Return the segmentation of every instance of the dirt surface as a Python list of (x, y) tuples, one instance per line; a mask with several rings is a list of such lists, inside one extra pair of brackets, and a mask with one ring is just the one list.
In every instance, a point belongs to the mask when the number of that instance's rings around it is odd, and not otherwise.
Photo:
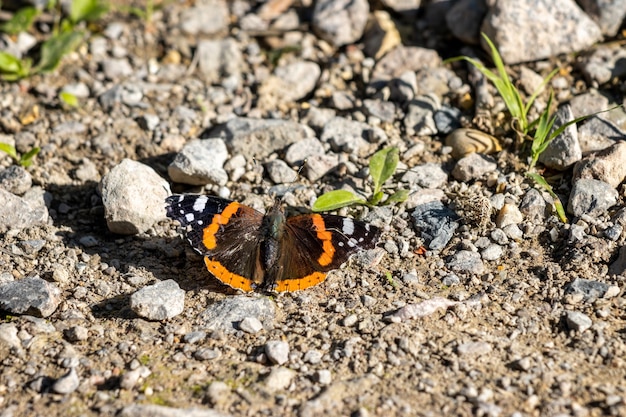
[[(59, 288), (58, 307), (45, 318), (5, 311), (0, 320), (0, 416), (187, 415), (193, 407), (199, 415), (395, 415), (528, 416), (551, 415), (626, 415), (626, 367), (624, 274), (608, 274), (625, 239), (623, 232), (614, 240), (604, 236), (623, 207), (623, 185), (617, 205), (601, 215), (563, 225), (554, 214), (519, 222), (520, 238), (506, 238), (501, 256), (494, 260), (481, 259), (481, 271), (454, 270), (451, 263), (459, 251), (481, 252), (480, 237), (493, 244), (498, 210), (481, 211), (478, 201), (500, 193), (516, 205), (533, 185), (523, 177), (524, 158), (514, 149), (512, 135), (501, 137), (505, 149), (494, 156), (497, 173), (464, 183), (450, 176), (441, 184), (442, 202), (462, 216), (452, 238), (443, 250), (430, 250), (410, 216), (416, 204), (340, 210), (341, 214), (363, 218), (385, 229), (377, 248), (354, 258), (316, 287), (293, 293), (244, 295), (219, 283), (206, 271), (201, 257), (191, 250), (177, 223), (164, 218), (142, 233), (126, 236), (109, 232), (98, 184), (125, 157), (146, 164), (168, 181), (168, 166), (186, 143), (233, 117), (294, 120), (312, 127), (310, 107), (330, 108), (343, 117), (369, 121), (358, 111), (337, 109), (325, 89), (348, 93), (360, 100), (368, 97), (359, 45), (336, 49), (308, 34), (300, 38), (302, 50), (284, 52), (278, 62), (290, 62), (306, 51), (308, 61), (316, 58), (323, 72), (313, 91), (296, 100), (266, 98), (258, 104), (259, 83), (275, 70), (268, 53), (286, 45), (272, 36), (254, 37), (233, 23), (224, 37), (235, 39), (244, 56), (240, 86), (229, 91), (221, 87), (224, 79), (208, 81), (194, 69), (195, 37), (179, 31), (181, 5), (167, 5), (150, 23), (113, 12), (100, 23), (105, 35), (97, 34), (65, 59), (57, 72), (1, 85), (3, 138), (11, 137), (21, 153), (35, 145), (42, 149), (29, 171), (34, 186), (45, 191), (49, 220), (4, 232), (0, 244), (0, 284), (38, 276)], [(272, 205), (272, 192), (281, 194), (290, 212), (307, 210), (314, 196), (347, 183), (368, 191), (367, 164), (373, 152), (391, 144), (400, 148), (400, 169), (387, 187), (412, 189), (401, 177), (410, 168), (433, 162), (449, 175), (457, 162), (444, 149), (442, 136), (407, 134), (401, 117), (379, 124), (387, 140), (366, 142), (357, 152), (324, 149), (339, 156), (339, 166), (313, 182), (304, 173), (293, 183), (275, 186), (264, 170), (265, 162), (284, 157), (283, 149), (258, 158), (246, 153), (244, 175), (223, 185), (194, 186), (170, 183), (174, 192), (229, 193), (229, 198), (259, 207)], [(162, 321), (142, 318), (130, 307), (131, 295), (146, 286), (172, 279), (185, 291), (183, 312)], [(241, 313), (261, 320), (264, 328), (255, 334), (239, 329), (239, 322), (221, 328), (208, 318), (224, 300), (253, 300), (254, 309)], [(143, 95), (137, 103), (117, 101), (107, 109), (101, 95), (116, 85), (137, 88)], [(88, 92), (76, 110), (64, 109), (57, 97), (63, 86), (84, 83)], [(106, 59), (96, 56), (101, 42), (107, 57), (129, 63), (129, 73), (105, 72)], [(270, 340), (288, 343), (286, 362), (278, 364), (267, 355)], [(608, 285), (609, 293), (578, 291), (570, 287), (577, 278)], [(566, 200), (570, 189), (571, 169), (559, 174), (555, 187)], [(160, 125), (152, 130), (142, 126), (144, 114), (158, 115)], [(463, 96), (450, 91), (443, 102), (459, 107)], [(568, 81), (583, 93), (575, 72)], [(151, 413), (135, 405), (164, 406)], [(14, 164), (8, 156), (0, 158), (3, 169)], [(106, 31), (119, 24), (120, 35), (113, 37)], [(583, 238), (576, 238), (574, 225), (584, 228)], [(465, 86), (467, 73), (456, 66)], [(407, 306), (423, 312), (418, 318)], [(409, 152), (417, 143), (421, 152)], [(267, 52), (253, 54), (255, 47)]]

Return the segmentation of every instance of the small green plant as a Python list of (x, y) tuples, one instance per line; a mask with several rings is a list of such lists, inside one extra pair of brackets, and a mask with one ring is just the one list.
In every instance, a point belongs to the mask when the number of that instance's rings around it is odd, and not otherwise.
[[(31, 57), (19, 58), (7, 52), (0, 52), (0, 79), (7, 81), (14, 81), (37, 74), (50, 72), (57, 68), (62, 58), (80, 45), (85, 37), (85, 33), (75, 28), (76, 24), (82, 21), (92, 21), (102, 16), (107, 10), (107, 6), (100, 0), (72, 0), (69, 16), (56, 25), (52, 36), (42, 42), (39, 48), (39, 57), (37, 64), (33, 66), (33, 61)], [(11, 19), (0, 26), (0, 31), (10, 34), (13, 34), (28, 30), (39, 12), (34, 8), (25, 8), (18, 11)]]
[(78, 107), (79, 103), (78, 99), (75, 95), (71, 93), (66, 91), (63, 91), (59, 93), (59, 99), (62, 104), (68, 108), (74, 109)]
[(369, 165), (370, 174), (374, 187), (372, 196), (367, 200), (358, 195), (346, 190), (334, 190), (320, 196), (313, 205), (312, 210), (316, 212), (335, 210), (339, 208), (356, 204), (372, 206), (383, 204), (399, 203), (405, 201), (408, 196), (408, 190), (398, 190), (383, 201), (385, 195), (382, 189), (384, 183), (395, 173), (399, 159), (399, 149), (390, 146), (375, 153), (370, 160)]
[(18, 164), (24, 167), (27, 167), (31, 165), (34, 158), (39, 152), (41, 148), (36, 147), (21, 156), (18, 156), (17, 152), (14, 146), (6, 143), (0, 143), (0, 151), (4, 152), (14, 159)]
[(530, 108), (539, 94), (558, 71), (558, 68), (553, 70), (543, 81), (539, 87), (535, 90), (525, 103), (519, 90), (515, 87), (507, 73), (502, 59), (496, 47), (486, 34), (482, 33), (483, 37), (487, 43), (490, 49), (492, 59), (496, 68), (497, 73), (490, 70), (478, 60), (467, 56), (462, 56), (449, 59), (445, 62), (451, 62), (464, 60), (468, 62), (478, 69), (483, 75), (493, 83), (504, 102), (512, 118), (512, 125), (514, 129), (518, 134), (520, 141), (525, 139), (525, 137), (533, 127), (535, 122), (529, 122), (528, 115)]

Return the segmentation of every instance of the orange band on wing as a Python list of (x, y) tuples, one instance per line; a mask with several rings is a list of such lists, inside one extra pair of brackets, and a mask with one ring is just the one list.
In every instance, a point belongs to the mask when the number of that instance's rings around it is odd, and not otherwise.
[(253, 281), (242, 276), (233, 273), (227, 270), (220, 262), (212, 260), (204, 256), (204, 259), (207, 269), (220, 281), (234, 288), (240, 289), (247, 292), (253, 291)]
[(295, 291), (305, 289), (313, 286), (318, 284), (322, 282), (326, 279), (326, 273), (320, 272), (315, 272), (302, 278), (294, 279), (290, 279), (278, 281), (276, 282), (274, 290), (278, 292)]
[(214, 215), (212, 221), (210, 225), (204, 228), (203, 235), (203, 243), (207, 249), (213, 250), (217, 245), (215, 236), (219, 229), (221, 225), (227, 224), (230, 219), (238, 210), (240, 206), (238, 202), (233, 202), (228, 204), (222, 212)]
[(317, 233), (317, 238), (322, 241), (322, 245), (323, 251), (319, 257), (317, 261), (321, 266), (327, 266), (331, 264), (334, 258), (335, 248), (332, 243), (332, 236), (331, 232), (325, 229), (325, 223), (321, 215), (317, 214), (313, 214), (311, 217), (312, 221)]

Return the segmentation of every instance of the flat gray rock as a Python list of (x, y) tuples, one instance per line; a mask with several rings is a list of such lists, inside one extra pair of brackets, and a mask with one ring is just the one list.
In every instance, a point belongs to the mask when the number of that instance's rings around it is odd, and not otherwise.
[(31, 187), (24, 196), (20, 197), (0, 187), (0, 201), (3, 201), (0, 205), (0, 233), (15, 229), (22, 229), (44, 223), (48, 220), (48, 210), (43, 199), (45, 194), (40, 187)]
[(0, 286), (0, 310), (4, 310), (14, 314), (23, 314), (32, 315), (38, 317), (47, 317), (53, 314), (61, 300), (61, 290), (54, 284), (44, 280), (37, 276), (12, 281)]
[(478, 179), (482, 177), (486, 174), (495, 171), (497, 168), (497, 164), (494, 158), (489, 156), (477, 153), (472, 153), (458, 160), (452, 172), (452, 176), (459, 181), (463, 181), (465, 182)]
[(183, 32), (189, 35), (213, 35), (218, 34), (227, 30), (229, 22), (229, 12), (227, 2), (223, 0), (204, 0), (195, 6), (184, 9), (180, 16), (180, 27)]
[(165, 320), (179, 315), (184, 309), (185, 293), (174, 280), (161, 281), (153, 285), (145, 287), (132, 294), (130, 298), (130, 308), (138, 315), (149, 320)]
[(171, 193), (169, 184), (150, 167), (139, 162), (128, 159), (124, 159), (120, 164), (116, 166), (107, 174), (103, 178), (100, 184), (100, 188), (105, 211), (105, 217), (109, 230), (114, 233), (123, 234), (135, 234), (144, 232), (159, 221), (165, 219), (164, 201)]
[(467, 250), (462, 250), (455, 253), (450, 259), (447, 264), (448, 268), (455, 272), (459, 273), (482, 274), (484, 270), (484, 266), (479, 253)]
[[(565, 291), (566, 294), (578, 294), (582, 296), (584, 300), (594, 300), (598, 298), (610, 298), (615, 296), (619, 293), (619, 289), (617, 286), (598, 281), (576, 278), (566, 286)], [(620, 251), (626, 253), (626, 251)]]
[(333, 45), (337, 47), (353, 43), (362, 37), (367, 22), (369, 11), (369, 4), (367, 0), (317, 0), (315, 4), (312, 23), (313, 29), (318, 36)]
[(439, 188), (448, 182), (448, 175), (442, 168), (441, 164), (433, 163), (427, 163), (425, 164), (417, 165), (406, 172), (402, 177), (402, 182), (407, 182), (413, 189), (415, 185), (426, 188)]
[(600, 151), (595, 152), (589, 155), (574, 165), (573, 177), (573, 181), (583, 178), (586, 179), (596, 179), (607, 183), (616, 189), (626, 178), (626, 142), (620, 141)]
[[(544, 152), (539, 155), (538, 161), (550, 168), (562, 171), (568, 168), (582, 158), (582, 152), (578, 138), (578, 132), (576, 124), (571, 124), (560, 134), (550, 142)], [(574, 120), (573, 112), (570, 105), (566, 105), (560, 106), (555, 115), (556, 119), (551, 132), (557, 129), (568, 122)]]
[[(564, 53), (570, 53), (584, 50), (600, 40), (602, 35), (599, 27), (571, 0), (503, 0), (494, 3), (489, 9), (480, 29), (493, 41), (506, 64), (513, 64), (538, 60)], [(488, 50), (484, 44), (484, 49)]]
[(456, 229), (459, 225), (459, 218), (457, 214), (439, 201), (434, 201), (416, 206), (412, 215), (414, 227), (426, 244), (430, 250), (440, 250), (444, 248), (452, 237)]
[(183, 148), (176, 156), (174, 160), (168, 167), (168, 174), (173, 181), (192, 185), (204, 185), (208, 184), (225, 185), (228, 179), (228, 175), (223, 168), (224, 164), (228, 157), (228, 152), (224, 141), (220, 139), (204, 139), (202, 140), (193, 140), (186, 144)]
[(326, 124), (320, 136), (320, 141), (329, 143), (333, 150), (338, 152), (359, 153), (359, 151), (366, 150), (368, 146), (368, 142), (365, 138), (379, 139), (382, 141), (386, 140), (386, 135), (381, 129), (372, 127), (365, 123), (341, 117), (335, 117)]

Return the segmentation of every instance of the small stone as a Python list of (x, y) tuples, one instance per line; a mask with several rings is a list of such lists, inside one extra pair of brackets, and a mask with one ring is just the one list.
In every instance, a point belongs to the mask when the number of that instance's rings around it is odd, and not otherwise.
[(489, 261), (493, 261), (498, 259), (502, 257), (504, 251), (502, 247), (499, 245), (495, 244), (491, 244), (483, 250), (481, 252), (481, 256), (483, 260)]
[[(548, 146), (539, 156), (539, 162), (550, 168), (562, 171), (579, 161), (582, 157), (582, 151), (578, 139), (578, 132), (575, 122), (566, 128), (562, 133), (549, 142)], [(556, 119), (552, 128), (551, 133), (563, 125), (575, 119), (570, 104), (560, 106), (555, 114)]]
[(432, 163), (428, 163), (416, 166), (407, 171), (402, 177), (402, 181), (410, 184), (411, 186), (416, 185), (426, 188), (440, 188), (447, 183), (448, 175), (442, 168), (440, 164)]
[(151, 373), (150, 369), (145, 366), (140, 366), (135, 369), (130, 370), (122, 374), (120, 381), (120, 388), (128, 390), (132, 389), (136, 386), (140, 379), (144, 379), (148, 377)]
[(3, 204), (0, 204), (0, 234), (10, 230), (14, 230), (26, 228), (34, 226), (38, 224), (45, 223), (48, 219), (49, 214), (44, 199), (45, 193), (40, 187), (31, 187), (28, 191), (22, 198), (0, 187), (0, 200)]
[(496, 220), (496, 227), (503, 228), (512, 224), (520, 224), (523, 220), (523, 216), (520, 210), (516, 205), (507, 203), (500, 210), (497, 215)]
[(197, 42), (196, 55), (198, 58), (198, 69), (204, 80), (208, 83), (223, 83), (230, 79), (235, 81), (235, 89), (240, 82), (243, 59), (238, 42), (234, 39), (229, 37), (224, 39), (204, 39)]
[(118, 80), (132, 75), (134, 70), (127, 58), (110, 58), (103, 61), (102, 64), (102, 71), (108, 80)]
[(367, 148), (368, 143), (364, 138), (371, 134), (372, 128), (365, 123), (341, 117), (335, 117), (326, 124), (320, 136), (320, 141), (329, 143), (334, 151), (359, 154), (359, 150)]
[(153, 417), (226, 417), (230, 416), (230, 414), (221, 413), (212, 409), (208, 409), (196, 407), (192, 408), (179, 408), (169, 407), (151, 404), (142, 404), (134, 403), (124, 407), (117, 413), (117, 417), (144, 417), (148, 416)]
[(320, 179), (325, 175), (330, 172), (338, 166), (339, 161), (338, 156), (329, 154), (330, 155), (314, 155), (306, 160), (305, 169), (305, 175), (308, 180), (314, 183)]
[(354, 326), (357, 322), (358, 320), (358, 316), (355, 314), (351, 314), (344, 318), (342, 324), (346, 327), (350, 327)]
[(406, 114), (403, 120), (407, 134), (413, 136), (430, 136), (438, 134), (434, 119), (435, 112), (439, 110), (441, 106), (439, 98), (433, 94), (422, 95), (417, 96), (408, 103)]
[(0, 171), (0, 187), (7, 191), (16, 195), (22, 195), (32, 187), (32, 178), (29, 172), (19, 165), (12, 165)]
[(442, 284), (446, 286), (452, 286), (460, 284), (460, 278), (455, 274), (453, 273), (445, 275), (442, 280)]
[(125, 159), (102, 178), (100, 187), (107, 225), (111, 232), (122, 234), (135, 234), (144, 232), (157, 222), (166, 218), (163, 202), (167, 196), (171, 194), (169, 184), (151, 168), (141, 163), (129, 159)]
[(576, 278), (569, 284), (566, 287), (565, 294), (580, 294), (587, 301), (593, 300), (597, 298), (612, 298), (619, 294), (620, 289), (616, 286), (607, 284), (602, 282), (578, 278)]
[(280, 365), (284, 364), (288, 361), (289, 357), (289, 346), (287, 342), (274, 340), (272, 341), (268, 341), (265, 345), (265, 352), (268, 358), (272, 363)]
[(493, 172), (497, 169), (497, 165), (495, 159), (489, 156), (476, 153), (472, 153), (458, 160), (452, 172), (452, 176), (459, 181), (465, 182), (479, 179), (489, 173)]
[(168, 167), (168, 174), (173, 181), (192, 185), (203, 185), (210, 184), (225, 185), (228, 179), (228, 176), (223, 168), (225, 162), (228, 157), (228, 152), (224, 141), (220, 139), (204, 139), (202, 140), (193, 140), (186, 144), (182, 150), (177, 154), (174, 160)]
[(183, 311), (184, 307), (185, 291), (181, 289), (176, 281), (171, 280), (162, 281), (150, 286), (144, 288), (131, 295), (130, 300), (130, 306), (133, 311), (141, 317), (151, 320), (164, 320), (169, 319), (178, 315)]
[(570, 330), (573, 330), (581, 333), (588, 329), (592, 326), (592, 320), (586, 315), (580, 312), (574, 311), (567, 311), (566, 314), (566, 319), (567, 325)]
[(434, 120), (437, 131), (442, 135), (448, 135), (453, 131), (462, 127), (460, 120), (461, 120), (462, 112), (458, 109), (454, 107), (450, 107), (446, 105), (442, 105), (440, 109), (435, 112), (434, 116)]
[(497, 244), (501, 245), (505, 245), (509, 243), (508, 238), (506, 234), (502, 229), (497, 228), (492, 230), (490, 234), (491, 239)]
[(207, 397), (208, 401), (212, 406), (221, 408), (225, 405), (228, 400), (228, 398), (231, 394), (231, 388), (225, 383), (221, 381), (216, 381), (209, 384), (207, 391)]
[(427, 246), (430, 250), (440, 250), (444, 248), (453, 236), (454, 232), (459, 226), (459, 218), (457, 214), (439, 201), (422, 204), (417, 206), (412, 214), (414, 228), (426, 242)]
[(89, 337), (89, 332), (86, 327), (77, 325), (78, 326), (73, 326), (65, 330), (64, 334), (68, 341), (72, 342), (76, 342), (85, 340)]
[(364, 109), (368, 115), (375, 117), (385, 122), (393, 122), (395, 119), (395, 112), (396, 108), (394, 103), (386, 101), (379, 100), (365, 99), (363, 102)]
[(72, 367), (69, 372), (64, 375), (55, 381), (52, 385), (52, 391), (58, 394), (69, 394), (73, 392), (79, 387), (80, 381), (76, 372), (75, 368)]
[(567, 208), (568, 213), (578, 217), (583, 215), (596, 216), (604, 215), (610, 207), (614, 206), (617, 202), (618, 196), (618, 192), (610, 185), (602, 181), (591, 179), (579, 179), (573, 185)]
[(6, 283), (0, 286), (0, 310), (4, 310), (14, 314), (22, 314), (33, 315), (37, 317), (48, 317), (55, 311), (60, 302), (61, 291), (57, 286), (40, 278), (39, 276), (34, 276)]
[(621, 141), (605, 149), (591, 154), (580, 161), (574, 166), (573, 177), (573, 181), (583, 178), (586, 179), (594, 179), (602, 181), (616, 188), (626, 179), (626, 164), (623, 162), (626, 161), (626, 142)]
[(276, 184), (280, 184), (289, 183), (293, 182), (297, 180), (297, 173), (285, 162), (279, 159), (276, 159), (265, 164), (265, 168), (271, 180)]
[(239, 324), (239, 329), (247, 333), (251, 334), (255, 334), (263, 330), (263, 325), (260, 320), (255, 317), (245, 317)]
[(484, 266), (479, 253), (471, 251), (466, 250), (462, 250), (455, 253), (451, 258), (447, 265), (451, 270), (455, 272), (459, 272), (475, 274), (482, 274), (484, 270)]
[(508, 238), (514, 241), (520, 241), (523, 237), (523, 233), (519, 226), (516, 224), (511, 224), (506, 226), (502, 229), (505, 233)]
[(404, 274), (403, 274), (401, 278), (404, 283), (409, 286), (419, 284), (419, 279), (416, 271), (414, 270), (413, 270), (409, 272)]
[(156, 129), (160, 122), (160, 118), (156, 115), (152, 114), (145, 114), (141, 116), (137, 120), (139, 124), (144, 130), (150, 131), (154, 131)]
[(276, 68), (274, 74), (263, 81), (262, 85), (258, 88), (259, 102), (259, 107), (266, 108), (270, 108), (278, 106), (282, 103), (288, 103), (297, 101), (305, 97), (311, 93), (316, 86), (321, 73), (321, 69), (317, 63), (309, 61), (298, 61)]
[(303, 360), (305, 363), (316, 364), (320, 363), (322, 360), (322, 356), (323, 356), (322, 352), (321, 352), (317, 350), (313, 349), (308, 351), (304, 354)]
[(526, 356), (526, 357), (521, 358), (512, 362), (511, 367), (516, 370), (521, 371), (528, 371), (532, 366), (532, 360), (530, 357)]
[(491, 352), (492, 348), (491, 344), (485, 342), (477, 341), (475, 342), (469, 342), (461, 344), (457, 348), (457, 354), (462, 357), (469, 356), (480, 356), (485, 355)]
[(269, 374), (265, 380), (265, 386), (269, 393), (273, 393), (287, 389), (296, 375), (296, 372), (290, 369), (280, 366), (272, 369)]
[(323, 385), (327, 385), (331, 383), (332, 381), (332, 374), (330, 370), (322, 369), (324, 370), (320, 370), (316, 371), (315, 376), (315, 380), (319, 383)]
[(1, 344), (11, 349), (21, 349), (21, 339), (17, 336), (18, 332), (16, 325), (12, 323), (2, 323), (0, 326), (0, 344)]
[(364, 32), (369, 13), (369, 4), (367, 0), (320, 0), (315, 2), (312, 24), (313, 29), (318, 36), (336, 47), (351, 44), (355, 42), (361, 38)]
[(520, 211), (526, 219), (535, 221), (536, 222), (541, 222), (545, 219), (547, 206), (545, 200), (540, 192), (536, 189), (532, 188), (525, 193), (520, 203), (519, 208)]
[(275, 315), (275, 308), (273, 302), (266, 297), (260, 297), (258, 298), (242, 295), (229, 297), (208, 306), (206, 310), (199, 317), (204, 326), (208, 330), (221, 331), (225, 333), (235, 333), (240, 329), (236, 324), (241, 323), (245, 318), (254, 317), (263, 323), (263, 328), (268, 329), (273, 328), (273, 322)]
[(195, 359), (200, 360), (206, 361), (210, 360), (214, 360), (220, 357), (221, 355), (220, 351), (216, 349), (206, 348), (200, 348), (193, 355)]
[(292, 166), (301, 164), (309, 158), (315, 155), (324, 155), (324, 148), (321, 142), (316, 138), (307, 138), (290, 145), (285, 154), (285, 161)]
[(196, 35), (200, 34), (207, 35), (216, 35), (222, 33), (227, 29), (229, 22), (229, 12), (227, 3), (222, 0), (205, 0), (192, 7), (184, 8), (180, 16), (180, 28), (182, 32), (188, 35)]
[(188, 333), (187, 333), (183, 336), (183, 340), (185, 343), (192, 344), (198, 343), (203, 341), (206, 337), (206, 332), (202, 331), (193, 331)]

